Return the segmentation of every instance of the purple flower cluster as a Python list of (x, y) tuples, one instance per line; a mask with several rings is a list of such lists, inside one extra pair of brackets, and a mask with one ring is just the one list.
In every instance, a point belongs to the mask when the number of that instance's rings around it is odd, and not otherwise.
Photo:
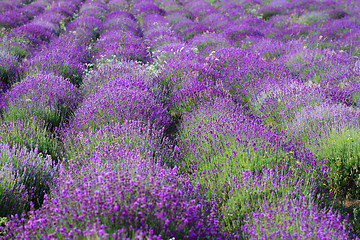
[(265, 122), (277, 125), (277, 124), (281, 124), (288, 119), (290, 120), (299, 109), (310, 106), (319, 104), (323, 102), (327, 102), (325, 95), (321, 90), (321, 89), (313, 85), (307, 86), (301, 83), (297, 82), (293, 82), (283, 86), (271, 86), (271, 85), (263, 89), (253, 102), (254, 108), (258, 115), (265, 120)]
[(93, 39), (97, 37), (102, 29), (102, 23), (101, 19), (104, 18), (104, 12), (106, 8), (105, 4), (101, 1), (96, 2), (92, 1), (86, 1), (80, 9), (79, 16), (74, 21), (70, 23), (65, 34), (54, 40), (28, 62), (28, 74), (35, 73), (50, 73), (68, 78), (73, 84), (78, 85), (81, 83), (85, 66), (90, 60), (90, 51), (88, 47)]
[(44, 11), (46, 7), (50, 5), (50, 1), (46, 0), (37, 0), (25, 6), (24, 7), (11, 9), (10, 11), (6, 11), (0, 14), (0, 25), (1, 27), (10, 28), (14, 28), (30, 21), (35, 17), (40, 14)]
[(142, 35), (141, 31), (139, 27), (136, 22), (134, 15), (130, 13), (123, 10), (115, 10), (108, 14), (110, 15), (105, 19), (104, 26), (104, 32), (103, 32), (94, 46), (94, 57), (93, 62), (95, 63), (105, 59), (130, 60), (145, 62), (149, 60), (149, 55), (147, 51), (147, 47), (145, 43), (141, 37)]
[(311, 106), (307, 106), (303, 108), (296, 112), (291, 122), (287, 123), (286, 129), (293, 132), (294, 135), (301, 137), (303, 142), (312, 146), (319, 144), (318, 140), (328, 135), (330, 131), (344, 127), (352, 126), (353, 127), (359, 127), (360, 112), (356, 109), (346, 106), (342, 104), (331, 104), (322, 102), (318, 105)]
[(303, 197), (299, 199), (288, 197), (283, 200), (276, 203), (276, 205), (265, 202), (259, 206), (259, 210), (250, 213), (245, 219), (246, 224), (241, 228), (246, 232), (245, 236), (249, 237), (249, 239), (301, 239), (305, 238), (326, 239), (347, 239), (351, 233), (347, 228), (348, 224), (346, 220), (342, 220), (340, 214), (334, 214), (333, 209), (325, 210), (327, 209), (320, 210), (315, 202), (309, 202)]
[(152, 86), (152, 81), (148, 74), (146, 67), (147, 66), (141, 65), (134, 61), (127, 61), (129, 60), (121, 61), (112, 60), (101, 64), (97, 64), (96, 69), (93, 69), (87, 72), (86, 76), (84, 78), (81, 88), (84, 95), (87, 96), (97, 91), (97, 88), (101, 87), (101, 85), (110, 81), (121, 78), (128, 79), (129, 77), (136, 76), (143, 80), (143, 86)]
[(124, 32), (117, 30), (112, 30), (105, 33), (106, 34), (102, 34), (98, 42), (94, 45), (95, 51), (95, 59), (107, 58), (116, 57), (116, 59), (126, 60), (143, 61), (147, 61), (148, 55), (145, 43), (143, 40), (130, 31), (124, 31)]
[[(22, 9), (29, 8), (32, 11), (38, 11), (32, 15), (37, 16), (26, 24), (21, 25), (17, 19), (16, 23), (21, 26), (12, 29), (2, 37), (2, 42), (0, 46), (0, 51), (10, 55), (6, 61), (0, 67), (0, 79), (7, 88), (20, 79), (27, 63), (27, 59), (25, 59), (21, 65), (21, 60), (27, 56), (34, 54), (39, 49), (41, 45), (48, 43), (63, 30), (64, 26), (70, 19), (74, 11), (77, 10), (83, 0), (76, 0), (72, 1), (54, 1), (51, 3), (47, 1), (38, 1), (28, 5)], [(25, 12), (24, 14), (19, 14), (16, 16), (26, 16)], [(10, 62), (9, 59), (17, 59)]]
[(21, 227), (21, 222), (12, 221), (8, 227), (13, 238), (29, 239), (35, 236), (43, 238), (68, 238), (87, 237), (133, 239), (146, 237), (153, 239), (176, 238), (195, 239), (208, 237), (220, 239), (225, 239), (213, 209), (205, 202), (201, 200), (198, 189), (191, 186), (188, 180), (179, 178), (176, 173), (176, 169), (166, 169), (143, 158), (132, 152), (127, 151), (112, 144), (106, 144), (94, 151), (88, 159), (89, 163), (87, 167), (72, 173), (65, 173), (63, 182), (58, 185), (55, 197), (47, 198), (41, 211), (33, 212), (32, 218), (27, 222), (25, 227)]
[(151, 158), (156, 157), (157, 161), (171, 165), (170, 161), (172, 156), (169, 146), (169, 140), (165, 134), (164, 129), (159, 129), (155, 126), (150, 124), (145, 124), (140, 121), (133, 121), (127, 120), (122, 123), (117, 123), (110, 125), (104, 125), (101, 129), (95, 130), (90, 129), (83, 131), (79, 131), (71, 126), (63, 130), (62, 135), (62, 143), (68, 159), (77, 159), (79, 165), (86, 164), (87, 158), (93, 151), (105, 143), (108, 144), (115, 142), (120, 146), (121, 146), (125, 149), (129, 149), (138, 153), (144, 157)]
[(190, 42), (190, 43), (196, 47), (200, 54), (207, 56), (211, 53), (216, 51), (216, 50), (220, 48), (231, 47), (231, 44), (223, 34), (215, 33), (211, 33), (207, 34), (204, 34), (195, 36)]
[(134, 15), (139, 16), (147, 15), (151, 13), (155, 14), (164, 15), (164, 10), (163, 10), (157, 6), (151, 1), (146, 0), (142, 0), (137, 2), (132, 6), (132, 11)]
[(82, 3), (82, 0), (62, 1), (59, 0), (52, 3), (49, 8), (35, 18), (30, 22), (19, 27), (13, 29), (6, 35), (4, 40), (7, 47), (16, 54), (22, 56), (33, 53), (40, 45), (50, 42), (55, 36), (60, 34), (61, 26), (62, 25), (69, 21), (75, 10), (77, 10)]
[(104, 124), (109, 124), (117, 122), (122, 122), (126, 120), (140, 120), (145, 122), (150, 121), (160, 126), (168, 124), (169, 119), (166, 114), (167, 110), (156, 98), (152, 93), (142, 78), (132, 76), (120, 78), (114, 79), (106, 83), (102, 84), (100, 88), (95, 92), (87, 97), (79, 108), (75, 113), (74, 120), (74, 125), (81, 129), (91, 128), (95, 129), (100, 127)]
[(181, 42), (180, 41), (179, 37), (180, 38), (176, 32), (170, 27), (170, 21), (165, 18), (161, 15), (155, 14), (149, 14), (145, 16), (144, 15), (143, 20), (144, 36), (152, 47), (152, 51), (155, 51), (160, 47), (166, 44), (175, 43)]
[(61, 161), (62, 153), (60, 145), (59, 147), (59, 142), (49, 131), (48, 123), (47, 123), (41, 119), (38, 119), (35, 115), (26, 119), (22, 119), (11, 121), (4, 122), (0, 126), (1, 131), (0, 138), (1, 142), (10, 144), (11, 146), (15, 145), (24, 146), (29, 149), (37, 148), (39, 152), (45, 155), (50, 155), (55, 163), (60, 159)]
[(38, 75), (26, 77), (23, 81), (14, 84), (12, 87), (4, 96), (5, 105), (3, 109), (3, 117), (5, 120), (12, 121), (19, 119), (28, 118), (34, 115), (50, 124), (51, 127), (56, 127), (70, 115), (75, 109), (80, 99), (78, 90), (67, 80), (61, 77), (58, 77), (51, 74), (50, 75), (36, 74)]
[(28, 4), (32, 1), (26, 0), (17, 0), (11, 1), (13, 0), (5, 0), (1, 2), (0, 7), (0, 13), (1, 13), (15, 9), (24, 7), (22, 6)]
[[(181, 166), (182, 170), (193, 175), (195, 183), (200, 183), (203, 187), (208, 200), (213, 199), (218, 206), (223, 206), (221, 213), (226, 215), (227, 229), (235, 234), (239, 234), (239, 230), (244, 214), (250, 211), (254, 205), (264, 197), (271, 198), (273, 202), (282, 195), (295, 189), (305, 193), (313, 193), (316, 187), (313, 182), (325, 178), (326, 168), (324, 161), (316, 161), (313, 156), (297, 143), (287, 136), (285, 131), (278, 132), (267, 129), (245, 113), (245, 109), (231, 102), (231, 100), (215, 99), (213, 103), (206, 103), (197, 110), (183, 117), (183, 122), (179, 134), (179, 140), (178, 166)], [(276, 173), (280, 179), (287, 180), (274, 192), (271, 185), (261, 185), (260, 192), (249, 196), (242, 193), (244, 186), (238, 184), (247, 181), (248, 177), (241, 176), (241, 171), (260, 172), (260, 177), (266, 170), (274, 167), (279, 169)], [(250, 177), (255, 181), (262, 181), (257, 177)], [(310, 173), (307, 171), (315, 171)]]
[(5, 50), (1, 49), (0, 50), (0, 62), (1, 60), (0, 71), (1, 91), (4, 91), (9, 84), (13, 81), (19, 78), (19, 77), (21, 73), (21, 69), (20, 64), (17, 58), (17, 57)]

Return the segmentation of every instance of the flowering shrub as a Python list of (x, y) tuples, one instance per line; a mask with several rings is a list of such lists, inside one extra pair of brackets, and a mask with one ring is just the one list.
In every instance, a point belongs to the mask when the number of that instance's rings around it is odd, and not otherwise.
[(155, 98), (142, 78), (138, 77), (125, 77), (123, 78), (115, 79), (103, 84), (98, 90), (87, 97), (75, 113), (74, 120), (74, 124), (81, 129), (91, 128), (92, 129), (97, 129), (106, 124), (125, 121), (126, 119), (131, 120), (140, 120), (144, 122), (150, 121), (159, 126), (168, 124), (169, 118), (167, 114), (167, 109), (159, 102)]
[(38, 118), (34, 116), (27, 119), (18, 120), (11, 122), (5, 122), (0, 125), (1, 132), (0, 137), (1, 142), (7, 143), (11, 145), (25, 146), (29, 149), (33, 149), (37, 146), (38, 151), (45, 156), (50, 155), (55, 162), (62, 158), (62, 151), (57, 139), (49, 132), (45, 122)]
[(18, 58), (10, 53), (4, 50), (0, 50), (0, 60), (2, 64), (1, 63), (0, 72), (0, 79), (1, 83), (4, 87), (6, 86), (10, 86), (12, 83), (17, 81), (21, 72), (20, 62), (19, 64), (18, 59)]
[(0, 130), (0, 238), (9, 239), (272, 239), (356, 239), (360, 236), (359, 191), (359, 143), (360, 55), (360, 4), (356, 1), (341, 0), (303, 1), (271, 0), (218, 1), (212, 0), (34, 0), (5, 0), (0, 3), (0, 66), (0, 105), (2, 122)]
[(62, 122), (66, 121), (75, 109), (80, 99), (79, 92), (71, 83), (63, 78), (52, 75), (36, 74), (38, 75), (26, 77), (23, 81), (17, 83), (5, 94), (4, 98), (6, 102), (3, 119), (8, 121), (12, 121), (30, 118), (36, 116), (44, 121), (52, 127), (57, 127)]
[(0, 201), (1, 205), (0, 210), (0, 216), (4, 217), (15, 214), (21, 214), (29, 208), (29, 201), (37, 208), (40, 207), (44, 199), (44, 194), (49, 194), (50, 188), (52, 185), (54, 176), (56, 175), (56, 168), (52, 168), (52, 161), (50, 156), (43, 157), (36, 148), (34, 150), (28, 151), (26, 147), (19, 147), (15, 145), (11, 148), (10, 145), (1, 143), (0, 145), (1, 149), (0, 162), (1, 170), (2, 174), (0, 180)]
[[(155, 126), (149, 124), (145, 124), (140, 121), (126, 121), (122, 123), (116, 123), (112, 125), (104, 125), (100, 130), (93, 130), (89, 129), (84, 131), (78, 131), (71, 127), (71, 126), (62, 130), (62, 141), (67, 159), (75, 159), (86, 160), (90, 154), (103, 144), (107, 144), (116, 143), (126, 149), (136, 152), (144, 158), (153, 159), (162, 163), (165, 163), (169, 166), (173, 166), (174, 162), (172, 158), (171, 150), (169, 146), (170, 142), (165, 133), (165, 129), (159, 129)], [(78, 162), (79, 165), (86, 164), (86, 162)]]
[[(181, 180), (176, 175), (176, 169), (166, 169), (141, 158), (135, 154), (110, 145), (103, 145), (89, 157), (89, 165), (68, 178), (59, 186), (55, 198), (47, 199), (41, 211), (33, 212), (34, 216), (29, 220), (22, 223), (14, 218), (9, 224), (9, 235), (26, 239), (36, 236), (41, 237), (73, 238), (82, 237), (90, 237), (136, 239), (144, 237), (150, 237), (154, 239), (175, 238), (197, 239), (199, 237), (209, 237), (226, 239), (219, 228), (218, 221), (214, 212), (206, 202), (202, 202), (197, 188), (193, 188), (186, 180)], [(20, 224), (25, 224), (21, 231), (16, 228)]]
[(259, 206), (259, 210), (254, 211), (247, 216), (245, 221), (248, 222), (241, 228), (247, 233), (246, 236), (250, 239), (301, 239), (305, 237), (320, 239), (352, 239), (351, 232), (346, 228), (347, 222), (346, 220), (341, 220), (340, 214), (335, 212), (331, 209), (327, 210), (319, 210), (316, 203), (307, 201), (304, 197), (298, 199), (287, 196), (284, 200), (280, 201), (275, 204), (269, 204), (267, 201)]

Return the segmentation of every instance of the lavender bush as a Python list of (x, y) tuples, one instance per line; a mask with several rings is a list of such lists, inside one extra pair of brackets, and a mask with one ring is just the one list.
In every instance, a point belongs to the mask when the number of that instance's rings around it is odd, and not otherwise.
[(45, 122), (34, 116), (27, 119), (21, 120), (17, 120), (13, 122), (5, 122), (0, 125), (1, 132), (0, 137), (1, 142), (7, 143), (13, 146), (14, 145), (24, 146), (29, 149), (33, 149), (37, 146), (38, 151), (45, 156), (50, 155), (56, 164), (59, 158), (61, 160), (62, 158), (62, 152), (58, 140), (49, 132)]
[(13, 55), (4, 49), (0, 49), (0, 59), (1, 63), (0, 70), (0, 80), (3, 86), (9, 86), (18, 80), (20, 75), (21, 75), (22, 70), (19, 62), (17, 57)]
[(276, 205), (266, 202), (260, 205), (259, 209), (249, 214), (246, 218), (246, 224), (241, 228), (247, 233), (246, 236), (250, 239), (301, 239), (305, 237), (307, 238), (324, 239), (359, 239), (354, 237), (345, 225), (349, 225), (346, 220), (342, 220), (340, 215), (331, 209), (323, 210), (319, 210), (316, 203), (310, 202), (303, 197), (299, 199), (294, 199), (288, 196), (283, 200), (276, 203)]
[(325, 158), (329, 167), (328, 175), (329, 179), (324, 183), (324, 188), (328, 191), (340, 196), (352, 199), (358, 198), (359, 194), (358, 188), (360, 179), (359, 172), (360, 163), (358, 153), (358, 139), (359, 137), (358, 128), (350, 125), (351, 127), (344, 126), (330, 129), (328, 136), (320, 140), (320, 146), (316, 149), (313, 150), (315, 156), (319, 158)]
[(127, 60), (144, 61), (144, 62), (148, 60), (148, 54), (146, 50), (146, 45), (141, 38), (137, 37), (132, 33), (128, 31), (124, 32), (118, 31), (108, 31), (100, 37), (99, 41), (94, 45), (95, 51), (95, 59), (107, 58), (111, 58), (113, 56), (120, 60)]
[(56, 174), (56, 168), (52, 168), (52, 161), (49, 156), (43, 157), (36, 148), (34, 150), (28, 151), (26, 147), (19, 147), (15, 145), (11, 148), (10, 145), (1, 143), (0, 165), (3, 173), (0, 184), (1, 188), (1, 192), (0, 199), (1, 199), (0, 216), (5, 217), (15, 214), (22, 214), (23, 211), (29, 208), (29, 201), (36, 208), (40, 207), (43, 201), (45, 194), (48, 194), (54, 177)]
[[(141, 121), (135, 121), (127, 120), (120, 123), (116, 123), (112, 125), (104, 125), (100, 130), (92, 130), (78, 131), (70, 126), (63, 129), (61, 135), (63, 144), (67, 159), (73, 159), (86, 160), (92, 152), (93, 152), (103, 144), (109, 144), (116, 143), (126, 149), (136, 152), (144, 158), (153, 159), (169, 166), (174, 166), (173, 156), (171, 152), (170, 143), (171, 143), (165, 133), (165, 128), (160, 129), (156, 126), (142, 123)], [(78, 165), (86, 164), (86, 162), (77, 162)]]
[(143, 78), (137, 77), (126, 77), (113, 80), (103, 84), (99, 89), (99, 90), (88, 96), (76, 112), (74, 118), (74, 123), (78, 128), (83, 129), (89, 128), (94, 129), (100, 128), (103, 125), (118, 122), (122, 122), (126, 120), (140, 120), (145, 122), (150, 121), (159, 126), (168, 124), (169, 118), (167, 114), (167, 109), (154, 97), (145, 82), (144, 84)]
[(52, 75), (36, 74), (38, 75), (26, 77), (23, 81), (17, 83), (5, 94), (4, 98), (6, 105), (3, 110), (4, 111), (3, 116), (4, 121), (13, 121), (31, 118), (32, 116), (36, 116), (41, 119), (42, 119), (52, 128), (59, 126), (60, 123), (66, 121), (75, 109), (80, 99), (79, 91), (66, 79)]
[[(315, 161), (314, 157), (286, 136), (286, 132), (277, 133), (266, 129), (244, 114), (244, 109), (228, 101), (218, 100), (211, 104), (206, 104), (185, 118), (179, 133), (180, 147), (178, 164), (184, 171), (193, 174), (195, 183), (200, 183), (208, 199), (214, 198), (220, 200), (218, 204), (228, 206), (228, 215), (225, 219), (227, 223), (227, 229), (235, 233), (239, 231), (243, 216), (250, 208), (243, 205), (248, 201), (252, 204), (257, 202), (261, 196), (274, 197), (280, 197), (283, 193), (288, 192), (295, 187), (303, 192), (312, 193), (317, 185), (312, 185), (324, 177), (324, 161)], [(278, 195), (271, 196), (273, 190), (262, 188), (260, 195), (255, 195), (250, 200), (239, 185), (235, 185), (235, 181), (242, 183), (244, 177), (239, 176), (240, 172), (247, 171), (262, 175), (266, 170), (272, 168), (278, 169), (275, 173), (285, 175), (280, 179), (293, 179), (283, 185)], [(228, 202), (229, 197), (233, 195), (234, 199)], [(308, 172), (306, 178), (304, 172)], [(251, 177), (250, 179), (259, 179)]]
[[(89, 157), (91, 164), (69, 177), (58, 188), (56, 197), (47, 200), (42, 210), (33, 213), (34, 215), (30, 220), (22, 223), (14, 219), (9, 223), (9, 235), (26, 239), (34, 236), (43, 237), (55, 237), (59, 238), (66, 237), (74, 238), (83, 237), (97, 237), (115, 239), (119, 238), (126, 239), (137, 239), (145, 237), (156, 239), (169, 238), (173, 237), (178, 238), (195, 239), (202, 237), (225, 238), (218, 226), (218, 221), (214, 212), (205, 202), (201, 202), (198, 190), (184, 180), (179, 179), (176, 175), (176, 169), (166, 169), (141, 158), (135, 154), (110, 145), (104, 145)], [(22, 231), (16, 230), (20, 223), (25, 225)], [(35, 224), (41, 220), (42, 224)]]

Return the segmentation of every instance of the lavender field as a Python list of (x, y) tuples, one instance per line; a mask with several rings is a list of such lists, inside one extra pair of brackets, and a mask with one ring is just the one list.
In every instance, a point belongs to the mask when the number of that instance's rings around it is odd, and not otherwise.
[(81, 239), (88, 240), (111, 239), (160, 239), (169, 240), (194, 239), (360, 239), (360, 1), (355, 0), (0, 0), (0, 239)]

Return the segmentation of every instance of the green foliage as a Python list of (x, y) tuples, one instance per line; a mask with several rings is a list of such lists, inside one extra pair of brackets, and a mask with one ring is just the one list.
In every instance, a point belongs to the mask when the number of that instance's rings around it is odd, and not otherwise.
[(22, 59), (29, 55), (29, 54), (27, 50), (27, 46), (31, 44), (30, 40), (25, 37), (21, 36), (16, 36), (18, 37), (13, 37), (9, 39), (4, 39), (3, 44), (6, 49), (8, 49), (9, 52), (16, 56), (20, 59)]
[(18, 120), (14, 122), (6, 122), (0, 126), (0, 141), (12, 145), (24, 146), (29, 149), (33, 149), (36, 145), (39, 152), (45, 155), (50, 155), (55, 162), (62, 158), (62, 151), (58, 142), (58, 141), (53, 134), (49, 133), (45, 124), (45, 123), (38, 120), (34, 117), (35, 118), (24, 120)]
[(352, 94), (351, 97), (351, 103), (355, 105), (359, 106), (360, 102), (360, 93), (358, 92), (356, 92)]
[(162, 88), (166, 90), (173, 91), (173, 89), (179, 89), (181, 86), (182, 80), (186, 74), (187, 74), (191, 71), (183, 67), (183, 69), (179, 69), (173, 70), (173, 71), (166, 74), (165, 74), (159, 78), (160, 82), (159, 83), (161, 84)]
[(30, 105), (24, 106), (22, 105), (18, 106), (14, 105), (10, 105), (6, 111), (3, 114), (2, 118), (4, 122), (11, 121), (9, 122), (14, 122), (18, 120), (25, 120), (30, 119), (35, 115), (38, 119), (42, 119), (48, 126), (49, 130), (53, 130), (54, 128), (59, 126), (61, 123), (66, 122), (69, 117), (73, 114), (65, 103), (60, 105), (56, 107), (45, 106), (39, 103), (34, 103), (34, 105)]
[(44, 195), (50, 193), (50, 187), (56, 174), (56, 168), (52, 168), (52, 161), (50, 157), (43, 158), (42, 154), (38, 154), (37, 150), (28, 151), (25, 147), (15, 145), (12, 147), (4, 143), (0, 155), (0, 166), (1, 170), (0, 187), (0, 202), (2, 203), (0, 206), (0, 216), (8, 216), (15, 213), (20, 214), (25, 210), (29, 208), (29, 204), (31, 201), (36, 209), (40, 207), (44, 199)]
[[(6, 217), (0, 217), (0, 227), (5, 227), (8, 221), (8, 218)], [(0, 235), (1, 237), (1, 233), (0, 231)]]
[(16, 177), (11, 170), (12, 166), (5, 165), (0, 163), (0, 218), (7, 217), (12, 214), (21, 214), (26, 208), (26, 202), (28, 197), (27, 192), (24, 185), (18, 182)]
[(267, 9), (260, 12), (260, 16), (263, 20), (267, 21), (272, 17), (281, 13), (282, 12), (277, 9), (270, 8), (272, 9)]
[(170, 111), (171, 117), (175, 118), (180, 117), (182, 113), (186, 112), (190, 112), (196, 109), (197, 109), (198, 106), (200, 102), (200, 98), (204, 97), (198, 94), (195, 94), (195, 95), (187, 97), (186, 98), (185, 100), (179, 103), (177, 103), (173, 104), (170, 108)]
[(44, 64), (44, 62), (39, 62), (32, 65), (29, 69), (26, 74), (26, 76), (33, 76), (39, 73), (39, 72), (48, 73), (53, 73), (59, 76), (61, 76), (67, 79), (76, 86), (80, 86), (82, 84), (83, 76), (83, 72), (80, 68), (75, 67), (61, 59), (59, 59), (58, 61), (57, 59), (57, 64), (53, 64), (52, 62)]
[(321, 140), (319, 149), (312, 149), (317, 159), (325, 158), (327, 161), (327, 165), (329, 169), (328, 175), (329, 179), (323, 183), (323, 188), (329, 192), (333, 192), (335, 196), (338, 195), (356, 198), (360, 198), (360, 132), (358, 128), (345, 127), (341, 127), (343, 128), (331, 130), (328, 137), (325, 137)]
[[(180, 171), (192, 174), (194, 184), (199, 184), (207, 200), (216, 199), (219, 209), (219, 213), (223, 215), (224, 230), (234, 233), (242, 226), (245, 214), (254, 210), (265, 198), (271, 202), (275, 202), (285, 194), (292, 193), (296, 189), (300, 192), (310, 195), (314, 185), (317, 173), (304, 163), (297, 160), (292, 152), (288, 152), (272, 147), (270, 143), (256, 133), (234, 132), (236, 125), (227, 124), (223, 126), (223, 132), (214, 128), (206, 128), (216, 119), (225, 117), (215, 111), (212, 115), (199, 115), (192, 121), (190, 125), (182, 130), (179, 135), (179, 140), (185, 144), (185, 153), (180, 164)], [(267, 169), (278, 169), (283, 174), (287, 174), (287, 178), (277, 179), (277, 174), (266, 173)], [(193, 134), (197, 125), (199, 129), (198, 134)], [(248, 178), (246, 173), (257, 173)]]
[(324, 20), (325, 18), (323, 13), (319, 12), (309, 12), (299, 17), (298, 22), (298, 23), (306, 25), (311, 25), (315, 22), (319, 21), (320, 20)]
[[(245, 214), (255, 209), (259, 205), (257, 204), (265, 199), (271, 202), (275, 202), (285, 194), (292, 192), (296, 184), (304, 192), (309, 192), (311, 181), (302, 174), (300, 174), (294, 169), (290, 169), (294, 174), (291, 178), (279, 180), (282, 183), (277, 182), (276, 176), (261, 179), (261, 178), (254, 176), (248, 179), (244, 179), (240, 172), (251, 170), (250, 171), (261, 173), (267, 169), (274, 167), (278, 169), (283, 168), (283, 172), (288, 172), (290, 163), (296, 161), (291, 153), (286, 153), (282, 151), (272, 151), (269, 149), (262, 149), (250, 146), (245, 146), (236, 141), (232, 141), (224, 146), (222, 153), (219, 152), (211, 157), (205, 156), (197, 161), (202, 161), (198, 166), (196, 177), (194, 180), (195, 184), (200, 183), (208, 201), (216, 195), (219, 200), (220, 212), (224, 217), (223, 221), (226, 230), (235, 233), (238, 228), (242, 225)], [(239, 183), (249, 181), (246, 186)], [(275, 182), (280, 185), (280, 187), (274, 187)], [(304, 166), (299, 168), (304, 169)], [(206, 173), (203, 177), (204, 171)], [(261, 184), (257, 185), (259, 181)]]

